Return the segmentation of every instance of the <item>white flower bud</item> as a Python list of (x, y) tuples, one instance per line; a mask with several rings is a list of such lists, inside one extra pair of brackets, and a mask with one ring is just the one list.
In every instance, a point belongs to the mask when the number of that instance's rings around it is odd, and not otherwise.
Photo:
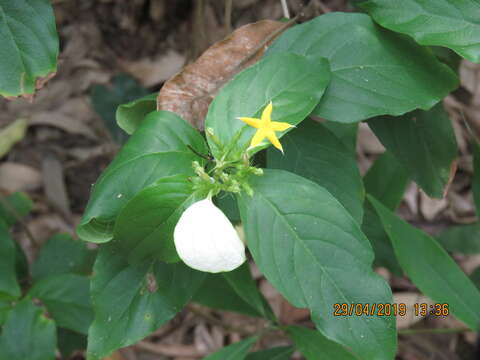
[(232, 224), (221, 210), (215, 206), (211, 200), (207, 198), (193, 204), (184, 211), (177, 224), (174, 231), (174, 241), (177, 252), (181, 259), (190, 267), (201, 271), (215, 273), (229, 271), (233, 270), (241, 265), (246, 259), (244, 246)]

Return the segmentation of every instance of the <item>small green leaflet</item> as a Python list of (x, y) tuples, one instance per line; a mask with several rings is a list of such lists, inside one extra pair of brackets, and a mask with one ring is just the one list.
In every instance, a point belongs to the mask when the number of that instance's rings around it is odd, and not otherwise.
[(228, 346), (202, 359), (205, 360), (244, 360), (247, 356), (250, 349), (258, 339), (258, 337), (251, 337), (236, 343)]
[(145, 117), (149, 113), (156, 110), (156, 103), (157, 93), (153, 93), (119, 106), (116, 111), (116, 121), (119, 127), (123, 129), (126, 132), (131, 135), (139, 126), (141, 122)]

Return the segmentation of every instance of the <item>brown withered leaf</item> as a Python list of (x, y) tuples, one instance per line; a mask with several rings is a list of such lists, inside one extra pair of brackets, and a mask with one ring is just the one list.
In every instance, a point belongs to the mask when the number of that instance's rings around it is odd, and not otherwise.
[(240, 71), (256, 62), (263, 54), (267, 46), (291, 24), (291, 22), (285, 23), (269, 20), (264, 20), (243, 26), (236, 30), (224, 39), (214, 44), (209, 48), (193, 63), (187, 66), (164, 84), (157, 98), (157, 109), (173, 111), (199, 129), (203, 129), (204, 121), (209, 105), (219, 88)]

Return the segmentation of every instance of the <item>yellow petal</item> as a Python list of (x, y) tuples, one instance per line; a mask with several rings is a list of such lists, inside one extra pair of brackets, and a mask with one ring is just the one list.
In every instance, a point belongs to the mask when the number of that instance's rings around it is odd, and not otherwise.
[(293, 127), (295, 126), (285, 122), (271, 122), (270, 126), (272, 130), (277, 131), (283, 131)]
[(270, 102), (265, 108), (262, 113), (261, 118), (262, 122), (265, 124), (267, 124), (271, 122), (271, 114), (273, 109), (273, 105), (271, 101)]
[(261, 127), (261, 120), (256, 118), (242, 117), (238, 117), (238, 119), (251, 126), (255, 128), (257, 128)]
[(266, 136), (266, 131), (264, 128), (260, 128), (253, 137), (250, 144), (250, 147), (254, 147), (260, 144)]
[(266, 134), (266, 136), (274, 146), (278, 149), (283, 152), (283, 148), (276, 135), (274, 132), (275, 131), (268, 131)]

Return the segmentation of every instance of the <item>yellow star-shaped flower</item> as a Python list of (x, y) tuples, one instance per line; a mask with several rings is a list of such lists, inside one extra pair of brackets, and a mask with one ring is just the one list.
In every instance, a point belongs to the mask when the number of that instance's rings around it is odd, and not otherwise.
[(262, 113), (261, 119), (255, 118), (243, 117), (239, 117), (238, 119), (253, 127), (258, 129), (252, 139), (250, 145), (250, 149), (258, 145), (266, 138), (278, 149), (283, 153), (283, 149), (281, 144), (275, 132), (278, 131), (283, 131), (295, 126), (285, 122), (275, 122), (271, 120), (271, 114), (274, 106), (271, 101), (265, 108)]

